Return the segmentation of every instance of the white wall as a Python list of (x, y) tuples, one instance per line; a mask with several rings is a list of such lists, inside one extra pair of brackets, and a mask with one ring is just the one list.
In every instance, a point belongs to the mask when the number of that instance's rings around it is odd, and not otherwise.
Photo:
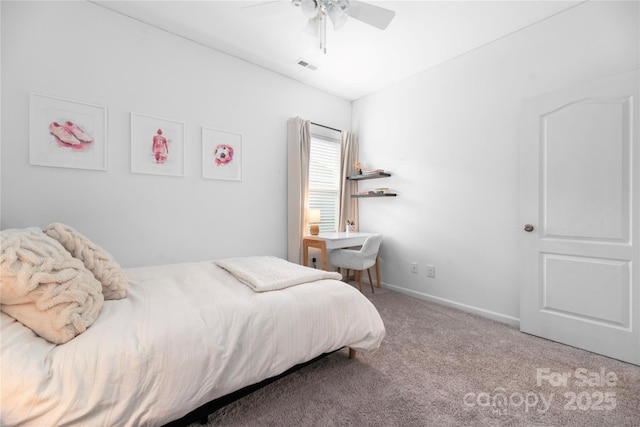
[[(353, 113), (350, 103), (263, 69), (148, 26), (88, 2), (1, 2), (2, 57), (1, 228), (39, 226), (58, 221), (70, 224), (110, 251), (125, 266), (143, 265), (255, 254), (286, 256), (286, 119), (296, 115), (337, 128), (352, 129), (359, 134), (361, 159), (367, 167), (385, 168), (395, 174), (390, 179), (360, 183), (361, 187), (386, 185), (400, 192), (397, 198), (360, 199), (360, 229), (382, 231), (385, 236), (381, 255), (383, 281), (391, 287), (477, 309), (504, 320), (518, 321), (517, 254), (522, 225), (518, 220), (518, 109), (523, 99), (639, 66), (638, 3), (589, 2), (353, 103)], [(109, 106), (110, 170), (102, 172), (30, 166), (28, 161), (29, 97), (30, 90)], [(181, 120), (187, 124), (187, 174), (183, 178), (130, 174), (130, 111)], [(243, 134), (243, 182), (202, 180), (200, 162), (200, 127), (204, 125)], [(426, 278), (426, 264), (436, 265), (436, 279)], [(410, 262), (419, 262), (419, 274), (409, 273)]]
[[(363, 231), (375, 230), (385, 233), (381, 256), (382, 279), (390, 286), (421, 297), (430, 298), (477, 310), (496, 318), (516, 323), (519, 316), (518, 253), (519, 240), (523, 234), (518, 217), (518, 111), (523, 99), (639, 67), (639, 2), (588, 2), (411, 78), (354, 103), (352, 129), (359, 134), (361, 159), (368, 168), (385, 168), (393, 173), (392, 178), (366, 185), (391, 187), (399, 192), (396, 198), (362, 199), (360, 203), (360, 224)], [(426, 277), (426, 264), (436, 266), (436, 278)], [(409, 273), (412, 260), (419, 263), (419, 274)]]
[[(124, 266), (144, 265), (207, 259), (238, 255), (269, 254), (286, 257), (286, 120), (296, 115), (337, 128), (350, 129), (351, 103), (237, 59), (183, 39), (86, 2), (2, 2), (2, 113), (1, 228), (43, 226), (56, 221), (71, 225), (108, 250)], [(108, 106), (109, 170), (105, 172), (29, 166), (29, 93), (32, 91)], [(174, 177), (130, 174), (130, 115), (131, 111), (186, 122), (186, 177)], [(205, 180), (201, 178), (201, 129), (202, 125), (243, 134), (243, 182)]]

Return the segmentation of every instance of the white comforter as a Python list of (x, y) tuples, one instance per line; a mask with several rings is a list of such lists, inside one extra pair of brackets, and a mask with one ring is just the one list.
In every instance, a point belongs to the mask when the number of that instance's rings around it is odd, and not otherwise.
[(373, 350), (379, 346), (385, 333), (381, 318), (369, 300), (352, 287), (338, 280), (321, 280), (270, 292), (256, 293), (212, 262), (202, 262), (130, 269), (125, 270), (131, 282), (126, 299), (106, 301), (99, 317), (87, 331), (63, 345), (54, 345), (37, 336), (29, 329), (2, 312), (1, 317), (0, 425), (79, 426), (159, 425), (181, 417), (206, 402), (267, 378), (280, 374), (289, 368), (324, 353), (346, 346), (359, 350)]

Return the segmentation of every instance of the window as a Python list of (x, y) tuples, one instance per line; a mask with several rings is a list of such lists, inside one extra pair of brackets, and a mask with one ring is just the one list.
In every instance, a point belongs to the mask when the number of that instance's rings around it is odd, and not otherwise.
[(321, 210), (320, 232), (330, 232), (338, 230), (340, 199), (340, 166), (341, 146), (339, 140), (339, 132), (333, 137), (322, 135), (314, 134), (312, 128), (309, 165), (309, 209), (317, 208)]

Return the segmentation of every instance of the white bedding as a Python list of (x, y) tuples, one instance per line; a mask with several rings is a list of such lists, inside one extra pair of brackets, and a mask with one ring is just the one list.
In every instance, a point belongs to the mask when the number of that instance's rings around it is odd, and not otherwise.
[(252, 289), (257, 292), (263, 292), (283, 289), (292, 286), (302, 283), (331, 278), (338, 280), (342, 279), (341, 273), (335, 272), (331, 272), (305, 267), (301, 265), (292, 263), (280, 258), (268, 256), (256, 256), (252, 257), (228, 258), (215, 262), (218, 266), (226, 270)]
[(88, 330), (65, 344), (56, 346), (37, 336), (29, 329), (1, 312), (0, 406), (3, 426), (23, 425), (45, 426), (82, 425), (86, 426), (159, 425), (179, 418), (208, 401), (281, 373), (295, 365), (344, 346), (359, 350), (375, 350), (386, 334), (381, 318), (369, 300), (352, 287), (340, 281), (328, 279), (311, 282), (272, 292), (255, 293), (212, 261), (130, 269), (125, 270), (130, 280), (128, 295), (126, 299), (105, 301), (101, 314)]

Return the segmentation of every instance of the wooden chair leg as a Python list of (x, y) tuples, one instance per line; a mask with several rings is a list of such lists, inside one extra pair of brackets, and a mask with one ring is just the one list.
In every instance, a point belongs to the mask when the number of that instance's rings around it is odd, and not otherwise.
[(377, 282), (377, 287), (379, 288), (381, 287), (380, 276), (379, 264), (378, 260), (378, 256), (376, 256), (376, 263), (375, 263)]
[(361, 271), (358, 271), (357, 274), (358, 278), (359, 288), (360, 292), (362, 292), (362, 276)]
[(374, 288), (373, 282), (370, 270), (370, 269), (371, 268), (367, 269), (367, 270), (369, 281), (371, 287), (372, 293), (375, 293)]

